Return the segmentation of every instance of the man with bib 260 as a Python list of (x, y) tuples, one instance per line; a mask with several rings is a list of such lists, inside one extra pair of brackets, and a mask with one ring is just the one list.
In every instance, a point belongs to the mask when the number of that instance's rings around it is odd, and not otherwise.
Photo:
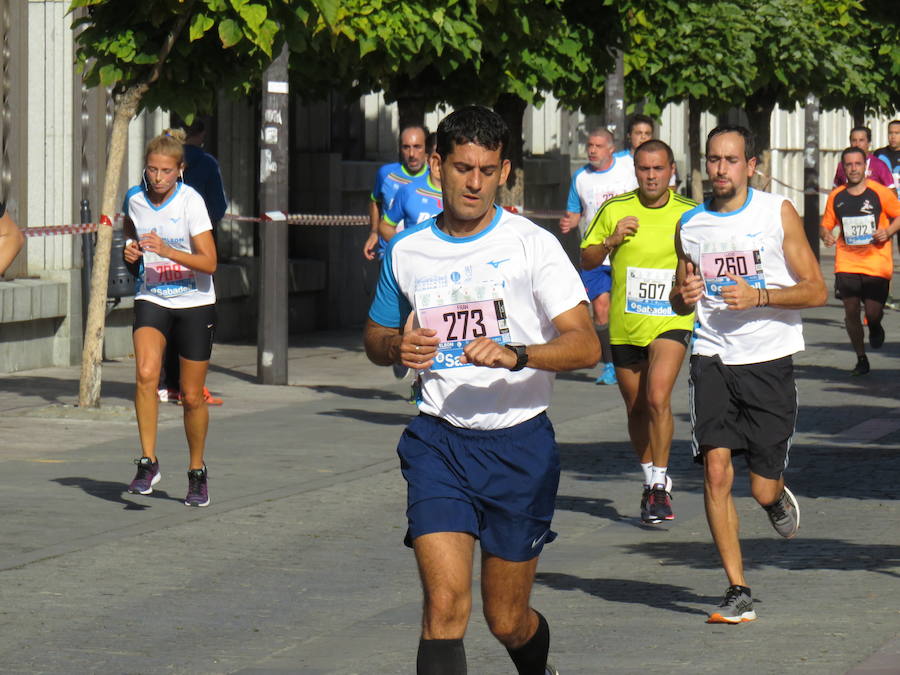
[(693, 315), (678, 316), (673, 310), (669, 301), (677, 259), (674, 244), (675, 227), (682, 214), (698, 204), (668, 189), (675, 167), (672, 149), (660, 140), (648, 140), (637, 148), (633, 160), (639, 189), (606, 200), (597, 212), (582, 243), (581, 267), (590, 271), (609, 256), (612, 269), (611, 310), (609, 316), (611, 353), (620, 390), (626, 405), (629, 436), (643, 470), (643, 488), (640, 506), (641, 520), (647, 524), (675, 519), (671, 503), (671, 479), (668, 475), (668, 462), (674, 427), (670, 402), (671, 394), (693, 331)]
[(500, 116), (485, 108), (467, 106), (442, 120), (430, 169), (441, 180), (444, 210), (440, 215), (397, 234), (389, 244), (365, 332), (366, 355), (379, 366), (399, 362), (422, 373), (421, 414), (409, 424), (397, 447), (408, 488), (408, 530), (405, 542), (414, 549), (424, 593), (423, 621), (417, 660), (418, 675), (461, 674), (467, 670), (463, 640), (471, 608), (472, 569), (475, 539), (480, 539), (483, 610), (490, 630), (505, 645), (519, 674), (556, 673), (547, 663), (550, 636), (547, 621), (528, 604), (541, 547), (556, 537), (550, 528), (561, 466), (547, 412), (555, 372), (593, 366), (599, 360), (599, 344), (590, 319), (583, 284), (554, 236), (521, 216), (508, 213), (494, 203), (496, 192), (508, 176), (508, 129)]
[(695, 461), (703, 462), (705, 507), (708, 523), (730, 585), (720, 605), (709, 614), (708, 623), (738, 623), (756, 619), (751, 593), (744, 576), (737, 512), (731, 492), (734, 478), (732, 454), (744, 453), (749, 466), (751, 495), (766, 509), (770, 522), (781, 537), (792, 538), (799, 528), (799, 506), (783, 480), (797, 412), (797, 394), (793, 376), (792, 355), (804, 348), (800, 309), (823, 305), (827, 296), (819, 265), (808, 243), (800, 217), (789, 199), (748, 187), (757, 162), (751, 133), (741, 126), (720, 126), (708, 133), (705, 164), (712, 184), (712, 199), (683, 215), (675, 238), (679, 258), (675, 286), (670, 297), (674, 311), (685, 315), (696, 309), (698, 321), (691, 360), (690, 397)]
[(867, 321), (870, 347), (880, 349), (885, 339), (885, 332), (882, 326), (883, 310), (888, 296), (893, 270), (891, 237), (900, 227), (900, 203), (892, 191), (879, 183), (866, 177), (866, 153), (858, 147), (849, 147), (843, 151), (841, 162), (848, 183), (833, 190), (828, 198), (820, 230), (820, 237), (826, 246), (837, 246), (835, 253), (835, 287), (845, 307), (845, 328), (858, 358), (852, 375), (863, 375), (871, 370), (864, 346), (863, 327), (860, 318), (861, 300)]

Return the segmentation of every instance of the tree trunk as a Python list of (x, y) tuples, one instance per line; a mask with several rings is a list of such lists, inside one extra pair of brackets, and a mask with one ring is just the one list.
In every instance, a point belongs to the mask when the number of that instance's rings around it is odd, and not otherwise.
[(605, 115), (606, 127), (613, 135), (615, 146), (622, 150), (625, 145), (625, 112), (624, 89), (624, 68), (623, 51), (616, 49), (614, 53), (615, 58), (613, 70), (607, 75), (605, 87)]
[(775, 106), (775, 99), (764, 92), (760, 92), (748, 98), (745, 109), (750, 127), (756, 142), (756, 153), (758, 158), (756, 172), (751, 181), (751, 186), (768, 191), (771, 187), (771, 116)]
[(853, 120), (853, 127), (861, 126), (865, 126), (865, 108), (864, 104), (855, 104), (851, 109), (851, 113)]
[(398, 97), (397, 102), (398, 110), (399, 126), (398, 130), (402, 130), (408, 126), (419, 126), (424, 125), (425, 111), (425, 99), (419, 96), (411, 95), (407, 96)]
[(127, 143), (128, 125), (135, 115), (141, 98), (148, 88), (145, 83), (126, 90), (116, 103), (101, 203), (101, 224), (98, 229), (92, 272), (90, 295), (83, 347), (81, 376), (79, 391), (79, 407), (99, 407), (100, 397), (102, 351), (105, 325), (107, 291), (112, 235), (112, 227), (103, 224), (104, 217), (113, 218), (116, 211), (116, 199)]
[(524, 208), (523, 127), (523, 117), (527, 106), (527, 102), (515, 94), (505, 93), (499, 96), (494, 106), (495, 111), (501, 116), (509, 127), (510, 135), (509, 146), (506, 150), (506, 157), (510, 160), (511, 166), (510, 175), (505, 186), (501, 186), (497, 197), (499, 202), (504, 205)]
[(700, 120), (702, 112), (699, 102), (693, 98), (688, 101), (688, 138), (690, 173), (691, 198), (698, 202), (703, 202), (703, 172), (701, 168), (701, 155)]
[(127, 144), (128, 126), (136, 114), (141, 100), (152, 84), (158, 80), (163, 66), (179, 35), (191, 17), (196, 0), (189, 0), (162, 44), (155, 63), (146, 80), (130, 87), (116, 97), (115, 110), (101, 204), (101, 224), (98, 230), (93, 265), (88, 313), (86, 321), (79, 392), (79, 406), (97, 408), (100, 404), (101, 368), (110, 257), (112, 238), (112, 227), (103, 224), (104, 217), (112, 219), (116, 211), (116, 197)]

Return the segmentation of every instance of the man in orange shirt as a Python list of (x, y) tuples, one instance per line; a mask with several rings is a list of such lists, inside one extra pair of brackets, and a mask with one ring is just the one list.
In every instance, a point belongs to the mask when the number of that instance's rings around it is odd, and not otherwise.
[(851, 374), (863, 375), (871, 371), (865, 351), (862, 324), (860, 318), (861, 300), (869, 329), (869, 344), (874, 349), (881, 348), (885, 335), (881, 322), (893, 271), (891, 248), (891, 236), (900, 229), (900, 203), (892, 190), (866, 177), (867, 154), (859, 147), (849, 147), (842, 152), (841, 163), (848, 182), (832, 191), (828, 198), (820, 229), (820, 236), (826, 247), (837, 246), (835, 254), (835, 288), (844, 304), (846, 330), (857, 356), (857, 363)]

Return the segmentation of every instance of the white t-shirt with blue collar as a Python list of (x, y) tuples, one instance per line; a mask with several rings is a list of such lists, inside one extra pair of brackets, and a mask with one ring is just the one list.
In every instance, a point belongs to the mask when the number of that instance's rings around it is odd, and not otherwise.
[(583, 283), (555, 236), (523, 217), (515, 215), (495, 206), (494, 218), (484, 230), (470, 237), (452, 237), (440, 229), (433, 218), (398, 234), (389, 244), (369, 318), (382, 326), (403, 328), (410, 312), (415, 309), (418, 325), (436, 329), (442, 340), (434, 366), (421, 372), (422, 396), (420, 411), (443, 419), (457, 427), (485, 430), (508, 428), (532, 418), (548, 408), (555, 374), (527, 367), (519, 372), (460, 364), (458, 358), (467, 342), (478, 337), (488, 337), (502, 343), (544, 344), (558, 335), (552, 319), (586, 301)]

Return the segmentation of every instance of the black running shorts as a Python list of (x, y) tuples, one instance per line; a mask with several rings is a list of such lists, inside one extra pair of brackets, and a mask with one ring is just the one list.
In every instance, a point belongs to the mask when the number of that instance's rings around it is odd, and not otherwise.
[(883, 305), (889, 296), (890, 279), (858, 273), (835, 273), (835, 289), (839, 298), (859, 298), (874, 301)]
[(210, 361), (215, 330), (216, 314), (214, 304), (175, 309), (164, 307), (146, 300), (137, 300), (134, 304), (134, 316), (133, 331), (143, 327), (151, 327), (157, 329), (166, 337), (167, 343), (175, 346), (180, 357), (191, 361)]
[[(617, 367), (628, 367), (649, 360), (649, 345), (641, 346), (629, 344), (614, 345), (610, 345), (611, 349), (612, 363)], [(653, 340), (665, 339), (672, 340), (680, 343), (687, 347), (690, 342), (692, 331), (683, 329), (674, 329), (663, 332)]]
[(690, 362), (689, 396), (693, 433), (693, 449), (695, 462), (702, 463), (706, 450), (721, 447), (731, 449), (733, 454), (745, 454), (750, 471), (766, 478), (779, 479), (788, 464), (788, 456), (795, 427), (798, 404), (791, 356), (765, 362), (745, 365), (724, 365), (718, 357), (693, 355)]

